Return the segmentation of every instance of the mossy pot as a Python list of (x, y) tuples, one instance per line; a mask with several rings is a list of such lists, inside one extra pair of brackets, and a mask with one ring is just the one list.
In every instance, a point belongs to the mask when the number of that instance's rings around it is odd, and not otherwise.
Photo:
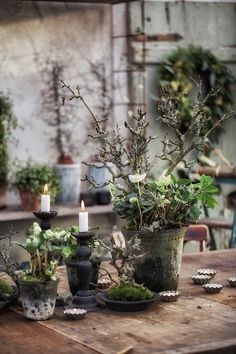
[(175, 229), (156, 231), (152, 232), (148, 230), (144, 230), (132, 231), (123, 229), (122, 231), (127, 241), (128, 240), (135, 235), (141, 240), (140, 249), (140, 254), (144, 254), (144, 257), (138, 259), (135, 266), (135, 281), (138, 283), (143, 285), (152, 291), (157, 293), (168, 290), (176, 291), (178, 287), (182, 258), (183, 240), (186, 228), (178, 228), (180, 229)]
[(24, 316), (28, 319), (37, 321), (40, 320), (47, 320), (52, 318), (54, 312), (56, 299), (57, 295), (57, 290), (59, 279), (55, 280), (41, 281), (35, 281), (23, 280), (19, 280), (20, 293), (20, 297), (24, 313)]

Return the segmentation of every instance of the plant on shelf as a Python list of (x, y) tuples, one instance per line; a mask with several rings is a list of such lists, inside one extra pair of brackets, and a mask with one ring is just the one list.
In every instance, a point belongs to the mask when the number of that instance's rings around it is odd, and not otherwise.
[(14, 184), (20, 194), (23, 209), (26, 210), (31, 211), (39, 209), (39, 199), (41, 193), (42, 195), (44, 185), (47, 184), (52, 200), (56, 200), (55, 199), (59, 191), (59, 179), (54, 169), (45, 165), (41, 165), (28, 162), (25, 167), (23, 167), (16, 172)]
[(60, 180), (60, 192), (57, 197), (57, 201), (61, 203), (76, 204), (78, 203), (80, 187), (80, 163), (75, 163), (75, 158), (78, 158), (80, 153), (82, 144), (86, 142), (80, 136), (79, 143), (77, 137), (74, 133), (76, 121), (76, 115), (72, 106), (62, 107), (60, 98), (61, 96), (60, 79), (64, 76), (65, 66), (60, 60), (54, 61), (48, 60), (42, 68), (42, 77), (45, 84), (45, 88), (42, 92), (42, 107), (46, 122), (51, 129), (49, 131), (54, 132), (50, 140), (54, 149), (56, 148), (57, 158), (55, 168)]
[(7, 179), (9, 170), (9, 166), (8, 143), (10, 137), (13, 129), (17, 127), (16, 119), (14, 117), (12, 110), (12, 105), (8, 97), (1, 93), (0, 94), (0, 208), (5, 207), (5, 195), (7, 184)]
[[(167, 134), (162, 141), (162, 152), (158, 157), (162, 160), (169, 162), (169, 166), (157, 180), (150, 180), (148, 176), (152, 167), (149, 157), (149, 144), (155, 137), (146, 135), (149, 124), (145, 113), (140, 111), (132, 117), (132, 124), (125, 122), (125, 126), (129, 135), (129, 139), (121, 136), (119, 128), (114, 131), (104, 131), (101, 125), (101, 121), (93, 113), (82, 96), (79, 89), (73, 91), (69, 86), (70, 96), (63, 96), (63, 102), (74, 99), (79, 99), (90, 112), (96, 132), (96, 134), (91, 137), (97, 141), (105, 141), (103, 148), (99, 149), (99, 157), (104, 166), (108, 168), (112, 177), (108, 184), (110, 188), (114, 205), (114, 209), (120, 217), (126, 220), (126, 226), (125, 237), (128, 239), (136, 234), (141, 240), (140, 249), (145, 256), (136, 261), (135, 278), (137, 282), (143, 283), (150, 289), (154, 291), (171, 290), (176, 290), (181, 263), (182, 248), (185, 229), (188, 225), (197, 221), (202, 206), (213, 208), (216, 202), (212, 194), (216, 192), (216, 188), (212, 184), (212, 179), (207, 176), (202, 176), (199, 182), (193, 182), (188, 179), (178, 179), (173, 174), (174, 169), (182, 161), (186, 167), (191, 165), (187, 161), (187, 155), (194, 149), (201, 151), (207, 138), (212, 131), (227, 119), (231, 117), (232, 113), (224, 114), (209, 130), (207, 127), (206, 102), (218, 93), (211, 91), (205, 98), (201, 99), (201, 85), (196, 83), (197, 91), (193, 108), (193, 119), (187, 130), (182, 134), (181, 129), (181, 118), (179, 108), (183, 98), (176, 98), (166, 89), (162, 88), (160, 98), (157, 104), (160, 114), (159, 120), (172, 131), (171, 138)], [(115, 171), (111, 170), (104, 157), (104, 152), (110, 156), (110, 160), (116, 167)], [(86, 177), (93, 186), (94, 181)]]
[[(205, 104), (205, 112), (207, 120), (204, 128), (206, 132), (209, 129), (221, 118), (222, 114), (229, 112), (233, 103), (233, 99), (231, 90), (231, 86), (235, 79), (230, 71), (211, 51), (198, 47), (191, 46), (187, 48), (179, 48), (174, 50), (162, 63), (160, 69), (160, 74), (161, 78), (160, 85), (165, 87), (169, 87), (170, 91), (174, 97), (182, 99), (179, 105), (179, 109), (181, 120), (181, 125), (180, 129), (183, 133), (187, 130), (193, 119), (194, 115), (192, 104), (192, 94), (193, 86), (189, 78), (198, 75), (204, 82), (204, 90), (205, 95), (212, 89), (219, 90), (218, 94), (210, 97)], [(217, 141), (219, 133), (223, 130), (219, 124), (216, 128), (211, 138)]]
[(56, 273), (57, 266), (63, 249), (55, 243), (62, 236), (55, 230), (42, 230), (38, 224), (35, 221), (32, 226), (27, 230), (25, 243), (22, 244), (18, 242), (14, 242), (24, 249), (28, 253), (30, 266), (28, 270), (19, 274), (18, 279), (22, 304), (24, 312), (24, 316), (29, 319), (38, 320), (45, 320), (51, 318), (54, 311), (57, 292), (57, 288), (59, 280)]

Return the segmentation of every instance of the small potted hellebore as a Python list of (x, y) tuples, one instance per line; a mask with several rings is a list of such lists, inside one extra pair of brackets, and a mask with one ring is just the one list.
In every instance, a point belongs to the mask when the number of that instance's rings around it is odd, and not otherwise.
[(27, 230), (27, 237), (25, 243), (23, 244), (16, 242), (15, 243), (22, 247), (29, 255), (30, 269), (19, 276), (18, 281), (23, 309), (25, 317), (32, 320), (45, 320), (50, 319), (53, 315), (56, 300), (58, 284), (59, 280), (56, 274), (57, 265), (61, 254), (59, 251), (59, 247), (53, 244), (58, 234), (52, 230), (43, 231), (36, 222)]

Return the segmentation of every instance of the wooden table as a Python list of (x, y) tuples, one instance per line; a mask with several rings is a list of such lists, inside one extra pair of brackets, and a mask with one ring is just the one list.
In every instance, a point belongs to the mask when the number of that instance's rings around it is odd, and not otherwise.
[[(181, 296), (176, 303), (162, 303), (155, 305), (153, 309), (143, 313), (118, 313), (105, 309), (98, 312), (88, 313), (86, 319), (79, 321), (72, 321), (64, 320), (62, 314), (63, 309), (57, 306), (53, 320), (34, 322), (24, 319), (21, 312), (17, 309), (0, 315), (0, 354), (64, 354), (80, 353), (85, 354), (103, 353), (108, 354), (126, 353), (126, 348), (133, 347), (132, 353), (142, 354), (211, 353), (217, 354), (221, 353), (230, 354), (236, 353), (236, 288), (229, 288), (227, 279), (231, 276), (236, 276), (236, 249), (184, 255), (180, 280), (180, 286)], [(225, 287), (220, 294), (208, 294), (199, 286), (193, 285), (190, 277), (197, 272), (197, 268), (210, 267), (216, 269), (215, 281), (224, 283)], [(64, 274), (64, 270), (60, 270), (62, 280), (60, 286), (60, 292), (68, 292), (68, 286)]]

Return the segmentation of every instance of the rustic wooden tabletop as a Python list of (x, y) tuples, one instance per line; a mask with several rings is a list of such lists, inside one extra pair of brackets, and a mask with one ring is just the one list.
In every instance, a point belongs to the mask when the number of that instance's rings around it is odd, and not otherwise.
[[(182, 294), (176, 303), (164, 303), (156, 304), (153, 309), (146, 312), (127, 313), (113, 312), (107, 309), (92, 313), (88, 313), (86, 318), (81, 321), (68, 321), (63, 318), (63, 308), (57, 307), (53, 319), (48, 321), (34, 322), (24, 319), (19, 309), (13, 309), (0, 315), (0, 354), (64, 354), (78, 353), (87, 354), (98, 353), (111, 354), (126, 353), (149, 354), (215, 353), (236, 354), (236, 288), (230, 288), (227, 279), (232, 276), (236, 276), (236, 249), (228, 250), (184, 255), (180, 279), (179, 289)], [(225, 287), (220, 294), (206, 294), (201, 286), (193, 285), (190, 276), (196, 274), (198, 268), (214, 268), (217, 272), (214, 281), (222, 283)], [(62, 268), (60, 272), (61, 279), (60, 292), (68, 292), (68, 285)]]

